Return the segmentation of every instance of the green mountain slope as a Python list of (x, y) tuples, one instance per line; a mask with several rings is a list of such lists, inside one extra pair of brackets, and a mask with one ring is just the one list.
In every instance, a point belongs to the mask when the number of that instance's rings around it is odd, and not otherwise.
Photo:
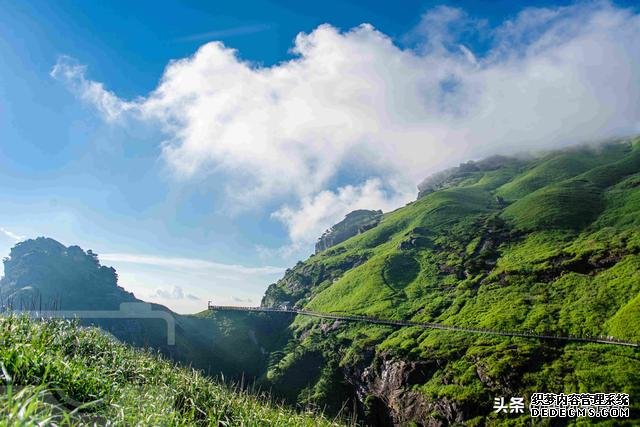
[[(377, 226), (317, 254), (288, 271), (283, 279), (269, 287), (262, 304), (272, 305), (285, 300), (319, 312), (345, 313), (511, 331), (534, 331), (540, 334), (589, 336), (600, 335), (640, 342), (640, 142), (636, 140), (558, 152), (534, 159), (493, 158), (488, 162), (467, 163), (423, 182), (419, 200), (384, 216)], [(354, 389), (363, 416), (373, 425), (416, 422), (433, 425), (461, 422), (479, 425), (490, 423), (521, 425), (525, 420), (491, 413), (494, 396), (529, 396), (535, 392), (623, 392), (631, 394), (634, 420), (640, 417), (640, 381), (640, 357), (635, 350), (604, 345), (545, 342), (528, 339), (487, 337), (454, 332), (333, 323), (298, 317), (290, 327), (294, 337), (285, 350), (271, 358), (266, 378), (279, 389), (291, 372), (307, 372), (299, 387), (284, 390), (292, 401), (330, 403), (332, 389)]]
[(339, 424), (319, 415), (301, 414), (275, 404), (264, 397), (259, 398), (245, 392), (211, 381), (196, 371), (179, 367), (152, 353), (136, 350), (121, 343), (98, 329), (81, 328), (67, 321), (31, 322), (28, 318), (9, 315), (0, 317), (0, 383), (3, 387), (0, 396), (0, 426), (73, 425), (153, 425), (174, 426), (191, 425), (214, 426), (266, 425), (277, 426), (326, 426)]

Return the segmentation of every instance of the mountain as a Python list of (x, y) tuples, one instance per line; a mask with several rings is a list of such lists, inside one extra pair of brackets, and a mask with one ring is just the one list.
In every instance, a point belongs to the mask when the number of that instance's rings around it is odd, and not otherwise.
[(338, 244), (377, 225), (382, 217), (382, 211), (362, 210), (355, 210), (346, 215), (344, 219), (327, 230), (323, 234), (318, 240), (315, 246), (315, 254)]
[[(255, 313), (249, 316), (236, 313), (215, 313), (207, 312), (192, 316), (175, 314), (166, 307), (156, 304), (146, 304), (119, 286), (117, 273), (114, 268), (101, 265), (97, 254), (89, 250), (85, 251), (77, 246), (66, 246), (50, 238), (41, 237), (18, 243), (4, 260), (5, 275), (0, 281), (0, 308), (16, 310), (54, 310), (94, 312), (108, 311), (107, 315), (100, 312), (95, 318), (80, 318), (82, 324), (98, 326), (125, 342), (138, 347), (152, 347), (175, 360), (200, 369), (211, 375), (222, 375), (230, 381), (243, 379), (250, 381), (264, 373), (267, 361), (267, 352), (272, 344), (285, 340), (288, 333), (286, 319), (275, 318), (272, 323), (266, 314)], [(170, 317), (175, 323), (175, 344), (169, 344), (169, 325), (159, 316), (149, 319), (136, 313), (140, 310), (149, 310)], [(126, 318), (109, 318), (113, 312), (121, 314)], [(241, 353), (236, 352), (238, 348), (244, 349)]]
[(118, 278), (114, 268), (100, 265), (97, 255), (90, 250), (85, 252), (78, 246), (65, 246), (50, 238), (41, 237), (16, 244), (12, 249), (8, 257), (4, 259), (4, 276), (0, 281), (0, 298), (8, 305), (16, 309), (52, 309), (71, 310), (75, 309), (118, 310), (121, 303), (142, 302), (118, 285)]
[(497, 155), (478, 161), (470, 161), (463, 163), (456, 167), (450, 168), (432, 175), (423, 180), (418, 186), (418, 198), (421, 198), (435, 191), (455, 186), (463, 182), (466, 178), (471, 177), (478, 172), (487, 172), (499, 169), (508, 165), (515, 167), (521, 163), (516, 159)]
[[(420, 185), (419, 199), (383, 216), (376, 226), (301, 261), (268, 289), (262, 303), (271, 307), (285, 301), (313, 311), (440, 323), (462, 327), (554, 335), (607, 336), (640, 343), (640, 140), (579, 147), (528, 158), (495, 157), (479, 162), (469, 162), (429, 178)], [(346, 398), (357, 403), (361, 417), (372, 425), (522, 424), (524, 418), (493, 413), (494, 397), (529, 396), (535, 392), (619, 392), (640, 397), (640, 357), (635, 349), (608, 345), (485, 335), (407, 327), (400, 328), (297, 317), (289, 327), (292, 337), (283, 350), (272, 354), (265, 380), (292, 402), (320, 405), (333, 410)], [(631, 425), (640, 418), (640, 402), (633, 400)]]
[[(428, 178), (420, 185), (418, 199), (392, 212), (358, 211), (330, 229), (319, 251), (286, 271), (284, 277), (267, 288), (262, 304), (271, 307), (284, 303), (319, 312), (443, 324), (464, 328), (581, 337), (605, 336), (640, 343), (640, 139), (550, 152), (537, 157), (497, 157), (466, 163)], [(172, 315), (176, 322), (176, 346), (167, 346), (165, 325), (142, 319), (92, 321), (130, 344), (155, 347), (176, 361), (233, 379), (245, 378), (289, 403), (334, 414), (354, 410), (364, 425), (524, 425), (531, 422), (528, 415), (498, 414), (492, 410), (495, 397), (529, 397), (536, 392), (617, 392), (632, 395), (630, 419), (603, 421), (604, 425), (635, 425), (640, 419), (640, 360), (637, 349), (606, 344), (505, 336), (327, 320), (277, 313), (207, 311), (182, 317), (155, 303), (152, 308)], [(31, 309), (49, 301), (58, 308), (117, 310), (121, 302), (132, 304), (140, 301), (118, 286), (116, 271), (100, 265), (97, 254), (40, 237), (17, 245), (5, 261), (5, 276), (0, 282), (0, 298)], [(572, 420), (556, 419), (557, 425), (573, 424)]]

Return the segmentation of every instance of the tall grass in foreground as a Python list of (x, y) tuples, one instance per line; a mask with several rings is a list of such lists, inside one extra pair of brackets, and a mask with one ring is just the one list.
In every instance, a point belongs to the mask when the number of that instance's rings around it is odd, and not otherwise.
[(33, 321), (24, 316), (8, 315), (0, 318), (0, 426), (33, 425), (198, 425), (233, 426), (330, 426), (341, 424), (318, 414), (296, 412), (273, 402), (264, 394), (256, 395), (218, 383), (194, 370), (180, 367), (148, 351), (137, 350), (121, 343), (109, 335), (95, 328), (82, 328), (73, 322), (60, 320)]

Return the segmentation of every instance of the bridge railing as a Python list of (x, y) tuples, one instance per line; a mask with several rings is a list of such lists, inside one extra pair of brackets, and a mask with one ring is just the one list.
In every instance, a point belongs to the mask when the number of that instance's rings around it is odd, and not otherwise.
[(427, 323), (404, 320), (386, 319), (380, 319), (366, 316), (354, 315), (343, 315), (328, 313), (323, 313), (300, 309), (276, 307), (248, 307), (212, 305), (209, 300), (208, 305), (208, 310), (231, 311), (277, 312), (305, 315), (322, 318), (350, 321), (363, 322), (396, 326), (414, 326), (433, 329), (458, 331), (463, 332), (504, 336), (525, 337), (541, 339), (603, 343), (621, 345), (635, 347), (640, 347), (640, 343), (628, 342), (609, 336), (577, 337), (548, 334), (536, 334), (532, 332), (506, 331), (502, 331), (483, 328), (466, 328), (457, 326), (438, 323)]

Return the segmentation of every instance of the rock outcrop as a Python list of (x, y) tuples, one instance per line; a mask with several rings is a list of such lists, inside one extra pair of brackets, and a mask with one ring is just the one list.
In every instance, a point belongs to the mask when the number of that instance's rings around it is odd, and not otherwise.
[[(348, 367), (345, 372), (345, 376), (354, 387), (358, 401), (363, 403), (362, 414), (368, 425), (382, 426), (415, 425), (437, 427), (460, 424), (478, 413), (478, 408), (464, 407), (458, 402), (441, 399), (433, 401), (429, 399), (422, 393), (413, 389), (414, 386), (425, 383), (438, 370), (438, 361), (398, 359), (388, 354), (375, 354), (370, 350), (361, 364)], [(434, 413), (440, 414), (434, 418)]]
[(382, 210), (356, 210), (346, 215), (344, 219), (327, 230), (323, 234), (318, 240), (315, 246), (315, 253), (321, 252), (346, 240), (351, 237), (361, 233), (376, 226), (382, 218)]

